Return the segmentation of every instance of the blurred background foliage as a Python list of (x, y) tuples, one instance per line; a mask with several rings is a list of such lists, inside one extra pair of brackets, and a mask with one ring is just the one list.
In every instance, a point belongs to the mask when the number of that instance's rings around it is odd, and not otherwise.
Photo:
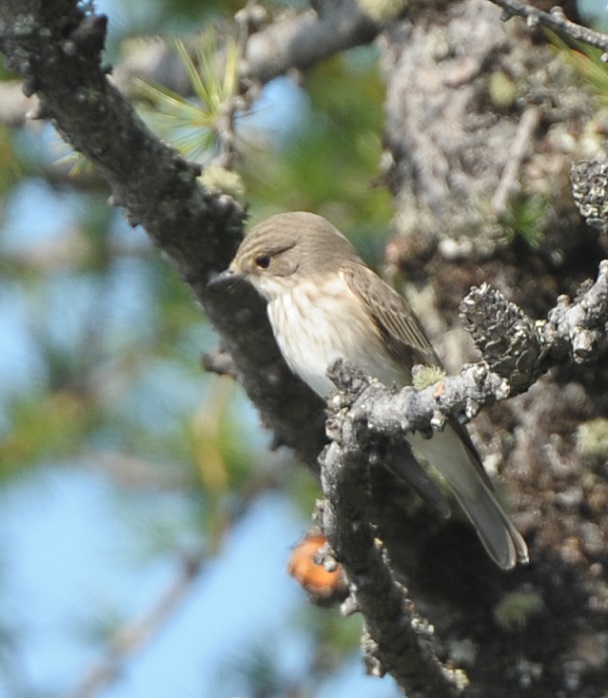
[[(284, 570), (290, 546), (307, 526), (317, 489), (311, 477), (292, 463), (289, 454), (267, 452), (267, 438), (245, 397), (233, 382), (203, 373), (199, 357), (217, 343), (213, 332), (188, 291), (140, 230), (131, 228), (118, 210), (107, 205), (108, 188), (88, 166), (72, 157), (48, 124), (30, 122), (0, 128), (0, 498), (0, 596), (0, 695), (13, 696), (130, 696), (179, 695), (162, 689), (163, 681), (186, 675), (185, 662), (195, 662), (181, 695), (343, 695), (395, 695), (388, 679), (380, 690), (365, 682), (356, 649), (361, 621), (314, 608)], [(254, 220), (285, 209), (308, 209), (324, 214), (349, 233), (372, 264), (380, 261), (391, 212), (387, 191), (374, 184), (381, 153), (383, 88), (373, 47), (334, 58), (308, 73), (302, 86), (284, 79), (273, 82), (237, 120), (234, 172)], [(137, 37), (160, 34), (172, 40), (191, 73), (192, 90), (181, 96), (159, 85), (140, 83), (135, 100), (142, 114), (164, 139), (205, 164), (221, 161), (223, 144), (212, 126), (234, 87), (234, 60), (206, 68), (214, 78), (196, 82), (194, 68), (212, 60), (217, 41), (226, 42), (230, 18), (243, 2), (143, 1), (119, 3), (94, 3), (110, 17), (108, 60), (121, 62)], [(155, 640), (151, 659), (130, 664), (132, 655), (175, 622), (166, 644)], [(239, 642), (218, 628), (231, 624), (229, 608), (238, 609)], [(206, 591), (206, 577), (229, 576), (218, 596)], [(194, 630), (182, 628), (174, 618), (184, 612), (195, 618)], [(200, 45), (191, 60), (181, 38)], [(354, 678), (335, 680), (346, 661)], [(288, 3), (268, 3), (271, 11), (284, 11)]]

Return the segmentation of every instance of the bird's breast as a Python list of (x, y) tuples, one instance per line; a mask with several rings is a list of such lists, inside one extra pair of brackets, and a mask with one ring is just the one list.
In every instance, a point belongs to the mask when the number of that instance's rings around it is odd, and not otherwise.
[(395, 384), (402, 386), (409, 382), (409, 373), (388, 354), (377, 329), (359, 298), (354, 295), (342, 277), (337, 274), (330, 280), (318, 280), (301, 283), (275, 297), (268, 305), (268, 314), (278, 346), (289, 367), (319, 395), (325, 398), (334, 387), (327, 375), (327, 369), (339, 358), (344, 358), (354, 363), (367, 374), (377, 378), (387, 385)]

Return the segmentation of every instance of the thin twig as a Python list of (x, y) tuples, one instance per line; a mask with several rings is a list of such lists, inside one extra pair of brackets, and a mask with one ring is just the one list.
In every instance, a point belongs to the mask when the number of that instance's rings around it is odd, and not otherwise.
[(539, 107), (532, 105), (525, 109), (521, 117), (509, 155), (509, 158), (504, 168), (503, 173), (492, 200), (492, 207), (497, 215), (503, 214), (511, 195), (515, 189), (517, 176), (526, 154), (532, 137), (541, 117), (541, 111)]
[(134, 620), (119, 631), (113, 641), (108, 656), (87, 671), (74, 691), (69, 693), (69, 698), (90, 698), (106, 687), (118, 677), (131, 657), (139, 651), (156, 636), (159, 630), (181, 605), (202, 571), (207, 557), (203, 552), (197, 555), (184, 557), (175, 577), (154, 605), (140, 618)]
[(490, 1), (504, 9), (506, 21), (513, 16), (520, 16), (526, 19), (528, 24), (533, 27), (539, 25), (545, 26), (560, 35), (583, 42), (600, 49), (605, 53), (608, 53), (608, 36), (577, 24), (567, 19), (560, 7), (554, 7), (549, 14), (521, 0), (492, 0)]

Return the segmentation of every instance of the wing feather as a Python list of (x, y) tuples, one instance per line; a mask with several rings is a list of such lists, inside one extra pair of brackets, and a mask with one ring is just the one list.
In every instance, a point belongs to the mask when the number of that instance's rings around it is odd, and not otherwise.
[[(413, 365), (420, 364), (441, 367), (441, 362), (429, 341), (419, 321), (404, 298), (366, 266), (362, 265), (344, 270), (344, 277), (351, 291), (359, 297), (382, 336), (389, 351), (393, 357), (410, 371)], [(450, 416), (449, 423), (466, 447), (472, 462), (487, 486), (493, 489), (491, 481), (484, 468), (467, 430), (454, 418)]]
[(441, 366), (441, 362), (426, 336), (422, 327), (405, 299), (366, 266), (356, 266), (343, 271), (345, 280), (352, 292), (361, 299), (365, 308), (382, 336), (391, 355), (410, 371), (414, 364)]

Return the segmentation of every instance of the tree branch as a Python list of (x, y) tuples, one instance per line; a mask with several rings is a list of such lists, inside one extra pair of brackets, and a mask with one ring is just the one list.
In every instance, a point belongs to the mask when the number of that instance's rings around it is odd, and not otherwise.
[[(450, 670), (439, 662), (434, 644), (433, 630), (416, 612), (404, 589), (394, 578), (391, 565), (385, 557), (381, 542), (375, 538), (374, 526), (370, 521), (369, 449), (361, 442), (357, 417), (355, 411), (342, 416), (334, 403), (326, 429), (333, 441), (321, 457), (322, 483), (326, 501), (322, 514), (323, 529), (345, 570), (349, 583), (350, 598), (344, 603), (349, 611), (357, 610), (363, 614), (368, 637), (364, 634), (364, 647), (368, 672), (381, 677), (388, 671), (409, 697), (454, 698), (459, 692), (462, 672)], [(363, 385), (369, 380), (355, 372), (355, 381)], [(341, 362), (342, 369), (347, 369), (346, 362)]]
[[(383, 24), (375, 21), (363, 12), (355, 0), (328, 3), (321, 14), (313, 10), (278, 20), (252, 33), (247, 40), (245, 54), (238, 70), (246, 83), (256, 82), (263, 85), (274, 78), (294, 70), (305, 70), (340, 51), (371, 42), (382, 30)], [(132, 96), (136, 79), (156, 82), (181, 94), (187, 94), (191, 88), (183, 65), (169, 42), (161, 37), (150, 37), (130, 46), (125, 56), (111, 69), (110, 80), (125, 97)], [(23, 96), (20, 84), (16, 81), (0, 84), (0, 123), (15, 126), (23, 125), (29, 114), (34, 114), (39, 108), (37, 96)]]
[(608, 53), (608, 36), (577, 24), (566, 18), (561, 7), (554, 7), (549, 14), (521, 0), (492, 0), (490, 1), (504, 9), (504, 19), (507, 20), (514, 16), (524, 17), (531, 28), (540, 25), (548, 28), (560, 35), (574, 40), (583, 42), (600, 49), (605, 53)]
[(475, 343), (492, 370), (509, 380), (512, 395), (525, 391), (541, 375), (551, 367), (568, 359), (579, 363), (592, 357), (606, 340), (608, 313), (608, 259), (599, 263), (598, 275), (594, 284), (590, 280), (580, 288), (578, 298), (573, 302), (566, 296), (560, 296), (556, 306), (548, 313), (547, 320), (536, 322), (527, 317), (520, 308), (506, 300), (501, 293), (484, 284), (480, 289), (473, 289), (463, 301), (461, 308), (461, 315)]
[(255, 291), (244, 286), (232, 294), (211, 294), (207, 288), (209, 277), (227, 266), (242, 236), (244, 211), (231, 197), (202, 187), (197, 180), (198, 167), (189, 163), (147, 129), (128, 102), (108, 79), (101, 61), (107, 18), (80, 10), (75, 0), (50, 0), (44, 3), (29, 0), (19, 3), (0, 1), (0, 49), (5, 53), (7, 66), (22, 76), (26, 94), (37, 93), (40, 103), (37, 115), (52, 119), (62, 136), (89, 159), (108, 182), (112, 191), (111, 203), (124, 207), (131, 224), (142, 224), (154, 242), (163, 250), (196, 296), (223, 339), (225, 349), (233, 356), (237, 376), (264, 419), (275, 431), (275, 443), (293, 447), (303, 461), (316, 468), (317, 457), (325, 441), (321, 400), (290, 372), (279, 353), (266, 316), (264, 304)]
[[(366, 507), (366, 487), (353, 487), (361, 484), (361, 473), (366, 473), (367, 465), (359, 450), (343, 450), (334, 442), (323, 459), (324, 489), (330, 493), (325, 510), (324, 527), (340, 560), (347, 560), (348, 577), (351, 596), (348, 602), (362, 612), (368, 637), (363, 636), (369, 674), (380, 676), (389, 671), (408, 696), (421, 696), (452, 697), (458, 694), (458, 672), (449, 670), (438, 661), (431, 627), (418, 616), (404, 589), (393, 577), (390, 563), (385, 559), (381, 545), (375, 538)], [(351, 517), (346, 528), (338, 520), (345, 513), (340, 503), (347, 502)], [(335, 509), (332, 502), (339, 502)]]
[(363, 11), (356, 0), (332, 0), (332, 2), (316, 3), (318, 8), (272, 24), (263, 30), (251, 36), (247, 44), (242, 71), (243, 78), (252, 78), (264, 84), (273, 78), (292, 70), (304, 70), (336, 53), (355, 46), (370, 43), (383, 28), (383, 24), (375, 21)]
[(608, 259), (601, 262), (595, 284), (587, 283), (575, 302), (562, 295), (544, 322), (534, 322), (519, 308), (486, 284), (481, 288), (472, 290), (462, 303), (462, 310), (474, 340), (485, 359), (479, 363), (465, 365), (457, 376), (448, 377), (421, 390), (408, 386), (397, 392), (364, 375), (348, 362), (339, 359), (328, 374), (339, 390), (329, 401), (332, 426), (327, 431), (340, 434), (341, 446), (345, 448), (344, 427), (337, 427), (336, 422), (352, 419), (353, 425), (348, 431), (351, 442), (347, 448), (369, 450), (373, 439), (380, 437), (398, 438), (411, 431), (431, 434), (433, 430), (442, 430), (448, 414), (454, 416), (464, 423), (473, 418), (482, 408), (526, 391), (548, 369), (569, 359), (579, 363), (591, 359), (608, 340)]

